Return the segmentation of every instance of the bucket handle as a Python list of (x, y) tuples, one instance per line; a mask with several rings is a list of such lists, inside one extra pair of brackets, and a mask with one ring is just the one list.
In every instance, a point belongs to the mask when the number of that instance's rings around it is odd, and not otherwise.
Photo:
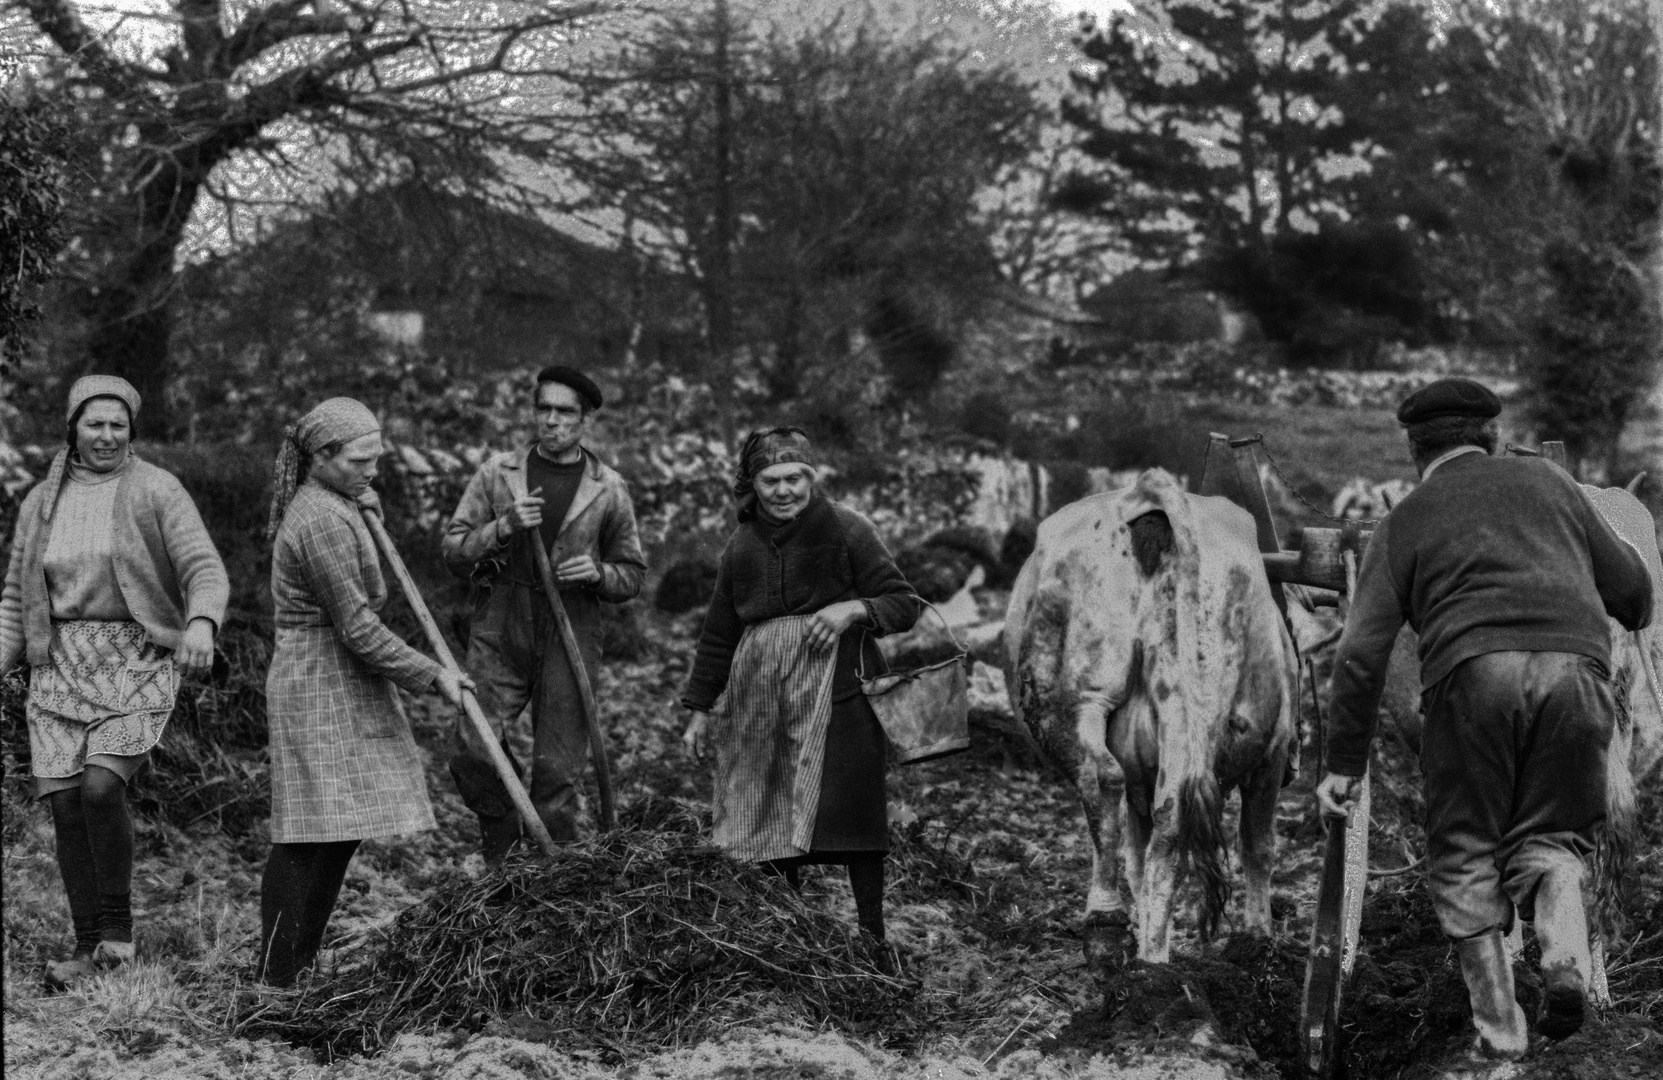
[[(935, 613), (947, 634), (949, 640), (957, 651), (956, 659), (963, 659), (967, 654), (967, 650), (953, 633), (951, 626), (934, 603), (928, 601), (914, 593), (913, 598)], [(864, 649), (857, 651), (857, 678), (864, 682), (867, 678), (864, 667)]]

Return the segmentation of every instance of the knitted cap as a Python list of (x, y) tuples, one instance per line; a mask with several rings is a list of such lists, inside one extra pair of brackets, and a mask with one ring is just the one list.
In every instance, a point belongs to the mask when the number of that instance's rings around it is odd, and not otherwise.
[(80, 407), (91, 399), (97, 397), (112, 397), (122, 401), (127, 407), (130, 421), (136, 419), (141, 403), (141, 396), (131, 383), (121, 377), (109, 375), (89, 375), (79, 379), (70, 387), (66, 413), (66, 421), (72, 421)]
[(1490, 389), (1471, 379), (1455, 377), (1436, 380), (1411, 394), (1404, 400), (1397, 413), (1398, 422), (1406, 426), (1446, 416), (1468, 416), (1487, 419), (1497, 416), (1501, 410), (1500, 400)]

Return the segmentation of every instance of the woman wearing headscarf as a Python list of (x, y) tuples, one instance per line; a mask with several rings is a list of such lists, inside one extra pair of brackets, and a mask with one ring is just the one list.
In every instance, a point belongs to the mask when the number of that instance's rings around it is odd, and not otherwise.
[(352, 855), (362, 840), (430, 829), (435, 825), (420, 756), (396, 689), (420, 692), (435, 689), (458, 706), (467, 681), (406, 644), (377, 615), (388, 597), (378, 552), (359, 507), (378, 508), (369, 486), (383, 450), (378, 419), (362, 404), (350, 398), (332, 398), (316, 406), (287, 431), (277, 459), (268, 534), (274, 541), (272, 575), (277, 643), (266, 683), (272, 776), (271, 850), (261, 883), (262, 936), (256, 975), (269, 985), (286, 986), (314, 962)]
[(708, 739), (716, 753), (714, 842), (735, 858), (769, 863), (797, 887), (799, 866), (808, 863), (847, 865), (860, 927), (878, 941), (883, 941), (883, 856), (889, 848), (884, 783), (885, 739), (876, 716), (862, 692), (858, 671), (874, 676), (886, 670), (874, 639), (912, 627), (922, 606), (868, 519), (816, 492), (816, 462), (807, 436), (793, 427), (751, 433), (742, 446), (734, 487), (740, 523), (721, 555), (716, 585), (682, 702), (693, 714), (683, 740), (701, 758)]
[(51, 805), (59, 864), (76, 936), (72, 957), (47, 965), (46, 983), (58, 990), (98, 969), (130, 962), (134, 956), (131, 890), (135, 838), (126, 788), (160, 738), (174, 704), (180, 671), (200, 675), (211, 666), (214, 639), (230, 596), (227, 574), (191, 498), (173, 475), (135, 456), (130, 442), (141, 399), (132, 384), (113, 376), (87, 376), (72, 385), (67, 406), (68, 444), (20, 507), (0, 610), (0, 674), (26, 661), (30, 668), (27, 715), (35, 793)]

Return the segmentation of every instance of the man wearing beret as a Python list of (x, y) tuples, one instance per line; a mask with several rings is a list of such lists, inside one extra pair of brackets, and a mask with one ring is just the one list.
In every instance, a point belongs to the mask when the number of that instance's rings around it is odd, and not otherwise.
[[(589, 744), (576, 679), (539, 581), (531, 543), (545, 546), (591, 682), (596, 678), (600, 656), (600, 602), (624, 602), (639, 594), (646, 565), (625, 480), (582, 446), (592, 415), (603, 403), (601, 391), (585, 374), (567, 367), (551, 366), (538, 373), (533, 391), (536, 442), (492, 457), (474, 474), (446, 530), (441, 550), (452, 571), (470, 577), (477, 587), (467, 660), (483, 710), (499, 734), (530, 704), (534, 745), (528, 796), (556, 841), (576, 840), (577, 781), (584, 768)], [(521, 825), (508, 796), (471, 724), (461, 724), (450, 770), (464, 801), (479, 818), (486, 862), (497, 865), (519, 838)]]
[(1368, 546), (1335, 662), (1326, 775), (1316, 794), (1325, 813), (1346, 814), (1367, 763), (1389, 656), (1404, 621), (1418, 633), (1425, 721), (1421, 760), (1427, 806), (1428, 872), (1433, 901), (1443, 931), (1456, 942), (1477, 1028), (1473, 1060), (1517, 1059), (1529, 1046), (1526, 1019), (1515, 998), (1511, 964), (1502, 939), (1516, 915), (1532, 920), (1541, 949), (1544, 991), (1537, 1031), (1550, 1038), (1565, 1038), (1581, 1026), (1591, 965), (1583, 897), (1584, 862), (1606, 809), (1605, 756), (1615, 716), (1607, 615), (1631, 630), (1647, 625), (1652, 609), (1652, 583), (1640, 554), (1617, 536), (1567, 472), (1542, 457), (1494, 457), (1500, 401), (1477, 381), (1454, 378), (1436, 381), (1406, 398), (1399, 412), (1422, 483), (1379, 524)]

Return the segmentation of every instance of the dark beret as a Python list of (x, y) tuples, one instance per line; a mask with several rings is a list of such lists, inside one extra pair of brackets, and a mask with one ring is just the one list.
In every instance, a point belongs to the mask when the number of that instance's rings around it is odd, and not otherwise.
[(1466, 416), (1485, 419), (1497, 416), (1501, 410), (1500, 400), (1491, 390), (1474, 380), (1456, 377), (1437, 380), (1412, 393), (1403, 402), (1397, 412), (1398, 423), (1408, 426), (1441, 417)]
[(603, 404), (603, 395), (596, 383), (580, 371), (563, 365), (544, 367), (537, 375), (536, 384), (540, 386), (546, 383), (556, 383), (570, 387), (582, 398), (591, 410), (600, 408)]

